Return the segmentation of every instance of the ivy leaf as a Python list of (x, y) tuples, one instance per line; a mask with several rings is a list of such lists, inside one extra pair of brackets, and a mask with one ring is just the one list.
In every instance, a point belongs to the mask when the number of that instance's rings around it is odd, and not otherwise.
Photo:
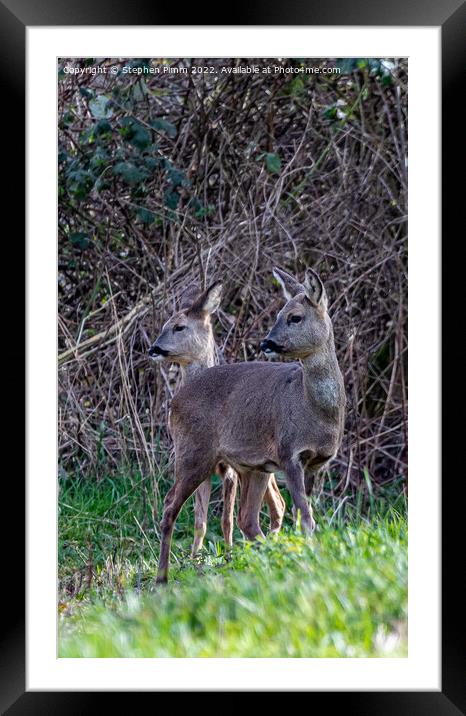
[(214, 206), (209, 204), (207, 207), (201, 206), (195, 213), (196, 218), (197, 218), (201, 219), (211, 215), (215, 212), (215, 208)]
[(72, 244), (78, 249), (83, 250), (87, 248), (91, 244), (91, 240), (87, 234), (83, 232), (75, 232), (70, 234), (69, 238)]
[(175, 187), (181, 186), (190, 187), (190, 182), (186, 175), (184, 171), (177, 168), (169, 163), (166, 163), (166, 175), (168, 180), (174, 189)]
[(145, 156), (144, 158), (144, 162), (148, 169), (153, 170), (160, 166), (160, 159), (157, 157)]
[(134, 146), (141, 151), (148, 147), (151, 143), (151, 138), (149, 133), (144, 127), (138, 126), (131, 141)]
[(303, 79), (299, 77), (296, 77), (291, 81), (289, 89), (289, 93), (293, 96), (298, 96), (304, 91), (305, 85)]
[(168, 121), (163, 119), (157, 118), (150, 123), (153, 128), (157, 130), (165, 132), (169, 137), (173, 138), (176, 136), (177, 132), (175, 125)]
[(276, 154), (272, 153), (266, 153), (266, 167), (269, 173), (279, 173), (281, 169), (281, 161), (280, 157)]
[(96, 138), (95, 131), (95, 127), (90, 127), (80, 133), (79, 140), (80, 144), (84, 145), (88, 144), (92, 144), (94, 143)]
[(64, 163), (67, 161), (68, 157), (68, 155), (65, 149), (61, 148), (58, 153), (58, 163), (59, 165)]
[(111, 185), (110, 184), (105, 175), (103, 175), (98, 177), (95, 183), (94, 188), (99, 193), (106, 189), (109, 189)]
[(145, 82), (141, 76), (138, 82), (133, 87), (133, 98), (136, 102), (144, 99), (145, 95), (149, 94), (149, 91)]
[(120, 162), (114, 166), (113, 173), (120, 176), (129, 186), (134, 186), (145, 179), (148, 175), (147, 171), (142, 167), (138, 167), (134, 164), (130, 162)]
[(90, 160), (89, 165), (92, 170), (98, 170), (104, 166), (109, 159), (108, 155), (102, 147), (98, 147)]
[(143, 126), (133, 119), (128, 117), (126, 117), (121, 120), (121, 127), (120, 132), (123, 138), (141, 151), (147, 148), (151, 143), (151, 138), (149, 133)]
[(155, 217), (154, 213), (144, 207), (141, 207), (136, 213), (142, 223), (149, 225), (153, 223), (154, 223)]
[(111, 100), (104, 95), (98, 95), (89, 101), (89, 108), (93, 116), (98, 119), (110, 118), (113, 114), (113, 110), (111, 106)]
[(338, 58), (335, 63), (336, 66), (339, 67), (341, 74), (345, 74), (347, 75), (351, 74), (359, 69), (361, 70), (367, 67), (368, 63), (367, 59), (363, 58)]
[(170, 209), (175, 210), (177, 207), (180, 199), (180, 195), (175, 191), (167, 191), (165, 194), (165, 203)]
[(111, 137), (112, 129), (111, 125), (106, 119), (102, 119), (97, 122), (94, 129), (95, 135), (99, 136), (102, 139), (107, 139)]
[(73, 122), (74, 120), (74, 116), (72, 112), (65, 112), (65, 114), (63, 116), (63, 126), (67, 126)]
[(87, 196), (94, 183), (94, 180), (92, 176), (88, 171), (83, 170), (69, 171), (67, 177), (67, 185), (68, 191), (78, 199), (82, 199)]

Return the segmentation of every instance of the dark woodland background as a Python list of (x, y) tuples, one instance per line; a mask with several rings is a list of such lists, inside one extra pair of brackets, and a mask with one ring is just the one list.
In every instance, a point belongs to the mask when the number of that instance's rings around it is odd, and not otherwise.
[[(124, 466), (156, 476), (168, 466), (171, 443), (166, 429), (169, 401), (177, 386), (177, 368), (152, 366), (146, 352), (186, 285), (194, 280), (203, 285), (222, 278), (225, 296), (216, 319), (216, 331), (227, 361), (263, 359), (258, 347), (284, 301), (270, 270), (277, 264), (302, 279), (306, 266), (312, 266), (321, 274), (328, 291), (338, 354), (347, 390), (347, 415), (344, 442), (321, 488), (338, 498), (371, 484), (407, 483), (407, 61), (398, 59), (248, 59), (140, 59), (98, 60), (60, 59), (58, 77), (58, 194), (59, 472), (62, 477), (79, 474), (95, 480)], [(340, 67), (340, 74), (223, 75), (219, 74), (122, 74), (123, 65), (187, 67), (270, 63), (296, 69), (305, 65)], [(118, 74), (64, 74), (65, 65), (84, 68), (118, 66)]]

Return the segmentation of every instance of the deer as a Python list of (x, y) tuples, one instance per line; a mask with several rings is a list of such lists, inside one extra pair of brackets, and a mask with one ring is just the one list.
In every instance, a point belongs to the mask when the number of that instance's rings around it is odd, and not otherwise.
[[(177, 363), (181, 368), (181, 384), (185, 385), (208, 368), (223, 362), (223, 357), (216, 344), (211, 318), (213, 313), (219, 308), (223, 285), (219, 280), (202, 292), (198, 286), (191, 286), (184, 290), (179, 305), (179, 309), (165, 322), (159, 335), (148, 351), (151, 360)], [(240, 506), (237, 519), (238, 525), (246, 539), (254, 539), (260, 531), (258, 510), (254, 514), (248, 505), (252, 502), (257, 509), (256, 489), (262, 494), (262, 482), (256, 480), (251, 484), (249, 477), (240, 475)], [(233, 545), (234, 508), (238, 479), (238, 474), (229, 466), (220, 461), (216, 466), (215, 470), (222, 480), (223, 494), (222, 531), (227, 549)], [(194, 513), (195, 518), (194, 537), (191, 553), (193, 557), (201, 550), (206, 533), (208, 505), (210, 500), (212, 479), (201, 482), (195, 493), (195, 502)], [(267, 482), (263, 497), (268, 506), (270, 515), (270, 532), (278, 532), (282, 526), (285, 510), (285, 502), (279, 490), (274, 475), (265, 475)]]
[(213, 366), (203, 371), (180, 390), (172, 400), (169, 421), (175, 452), (175, 481), (165, 498), (161, 529), (160, 553), (156, 584), (168, 582), (169, 555), (174, 524), (184, 502), (207, 479), (218, 462), (224, 462), (241, 474), (249, 474), (251, 483), (258, 481), (257, 495), (263, 490), (263, 474), (282, 470), (302, 532), (311, 536), (316, 526), (311, 505), (306, 494), (303, 463), (312, 472), (318, 471), (334, 457), (342, 441), (346, 399), (343, 379), (336, 355), (332, 323), (328, 311), (328, 299), (322, 280), (313, 269), (307, 268), (303, 283), (282, 269), (276, 267), (273, 272), (282, 288), (286, 301), (269, 333), (261, 343), (261, 348), (267, 356), (279, 355), (293, 358), (294, 362), (252, 361)]

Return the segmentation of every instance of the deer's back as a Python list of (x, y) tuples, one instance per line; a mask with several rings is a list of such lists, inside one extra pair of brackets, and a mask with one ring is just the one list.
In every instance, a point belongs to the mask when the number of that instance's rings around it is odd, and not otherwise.
[(172, 417), (184, 421), (196, 421), (215, 422), (228, 411), (250, 412), (252, 408), (256, 410), (261, 406), (270, 409), (274, 397), (281, 393), (288, 380), (300, 372), (299, 364), (287, 364), (259, 362), (226, 364), (208, 368), (180, 389), (171, 404)]
[(303, 400), (303, 376), (301, 366), (297, 363), (282, 363), (253, 362), (223, 365), (209, 368), (181, 389), (172, 401), (170, 422), (172, 434), (189, 431), (192, 436), (197, 433), (200, 439), (207, 434), (215, 442), (216, 436), (222, 445), (231, 443), (254, 444), (263, 440), (275, 441), (278, 433), (282, 434), (285, 424), (293, 424), (292, 430), (296, 435), (296, 425), (302, 424), (304, 433), (309, 429), (308, 407)]

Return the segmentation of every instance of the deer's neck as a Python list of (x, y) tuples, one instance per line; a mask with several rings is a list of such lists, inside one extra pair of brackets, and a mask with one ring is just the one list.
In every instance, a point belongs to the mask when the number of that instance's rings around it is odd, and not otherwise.
[(344, 388), (342, 375), (337, 360), (332, 332), (326, 344), (314, 353), (302, 360), (305, 394), (311, 404), (319, 406), (324, 412), (337, 416), (344, 405)]
[(218, 364), (218, 356), (216, 346), (212, 335), (212, 337), (205, 349), (199, 356), (196, 361), (194, 361), (188, 365), (183, 365), (181, 368), (182, 383), (183, 385), (190, 381), (206, 369), (214, 366)]

